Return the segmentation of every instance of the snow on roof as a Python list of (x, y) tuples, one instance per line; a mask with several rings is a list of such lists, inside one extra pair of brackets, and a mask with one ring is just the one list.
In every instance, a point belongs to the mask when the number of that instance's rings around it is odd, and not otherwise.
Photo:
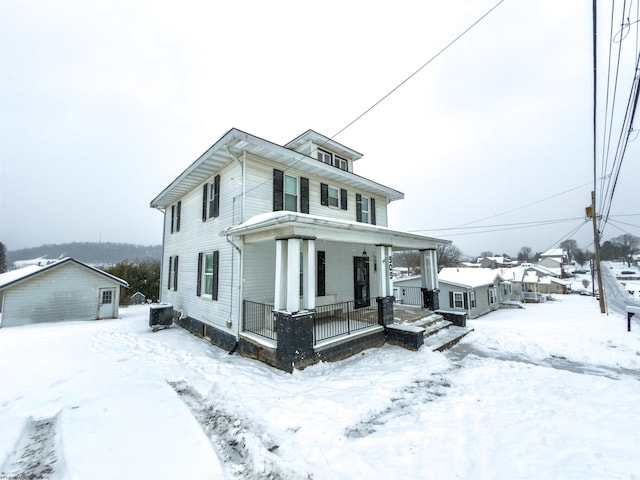
[(475, 268), (466, 268), (448, 267), (441, 270), (438, 275), (439, 281), (471, 287), (471, 288), (481, 286), (492, 284), (498, 279), (499, 281), (504, 279), (500, 273), (501, 269)]
[(66, 263), (73, 263), (79, 266), (87, 269), (112, 280), (123, 286), (128, 287), (128, 283), (124, 280), (101, 270), (83, 263), (70, 257), (67, 257), (44, 266), (32, 265), (5, 273), (0, 275), (0, 289), (7, 287), (26, 280), (31, 277), (42, 274), (46, 271), (55, 269)]
[(554, 248), (546, 251), (539, 255), (542, 257), (548, 256), (553, 257), (560, 257), (564, 256), (564, 250), (561, 248)]
[(18, 269), (12, 270), (8, 272), (0, 274), (0, 288), (20, 280), (23, 278), (33, 274), (45, 267), (38, 265), (33, 264)]

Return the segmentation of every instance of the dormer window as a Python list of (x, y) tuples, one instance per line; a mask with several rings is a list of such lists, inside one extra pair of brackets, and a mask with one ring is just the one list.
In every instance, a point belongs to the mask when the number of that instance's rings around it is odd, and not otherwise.
[(322, 162), (348, 172), (348, 162), (346, 159), (325, 150), (319, 149), (317, 151), (317, 156), (318, 160)]

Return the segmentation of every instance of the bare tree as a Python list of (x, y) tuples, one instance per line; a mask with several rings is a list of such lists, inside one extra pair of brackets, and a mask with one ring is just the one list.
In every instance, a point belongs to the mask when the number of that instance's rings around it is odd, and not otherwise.
[(459, 248), (454, 245), (455, 244), (449, 243), (451, 244), (439, 244), (437, 247), (437, 260), (439, 269), (446, 267), (450, 267), (455, 266), (459, 263), (462, 253)]
[(621, 254), (623, 255), (628, 267), (630, 267), (633, 255), (640, 252), (640, 238), (630, 234), (624, 234), (611, 239), (611, 244), (618, 248)]
[(522, 246), (517, 256), (517, 260), (521, 262), (529, 262), (529, 261), (531, 254), (531, 248), (527, 246)]
[(569, 262), (573, 261), (574, 259), (575, 254), (578, 249), (576, 241), (572, 239), (568, 239), (560, 243), (560, 247), (567, 253), (567, 257)]

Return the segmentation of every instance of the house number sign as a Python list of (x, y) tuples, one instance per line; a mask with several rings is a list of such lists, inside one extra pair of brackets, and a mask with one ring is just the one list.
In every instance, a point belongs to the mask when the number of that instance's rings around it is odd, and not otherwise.
[(389, 279), (393, 279), (393, 264), (392, 257), (390, 256), (386, 258), (388, 258), (389, 270)]

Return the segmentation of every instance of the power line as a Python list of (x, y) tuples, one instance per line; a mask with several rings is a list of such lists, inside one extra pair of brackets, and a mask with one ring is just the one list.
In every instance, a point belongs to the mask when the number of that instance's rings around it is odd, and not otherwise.
[(355, 123), (377, 106), (401, 87), (449, 48), (485, 18), (497, 8), (497, 7), (505, 1), (501, 0), (491, 8), (471, 25), (433, 56), (425, 63), (390, 91), (359, 115), (330, 138), (333, 139)]

